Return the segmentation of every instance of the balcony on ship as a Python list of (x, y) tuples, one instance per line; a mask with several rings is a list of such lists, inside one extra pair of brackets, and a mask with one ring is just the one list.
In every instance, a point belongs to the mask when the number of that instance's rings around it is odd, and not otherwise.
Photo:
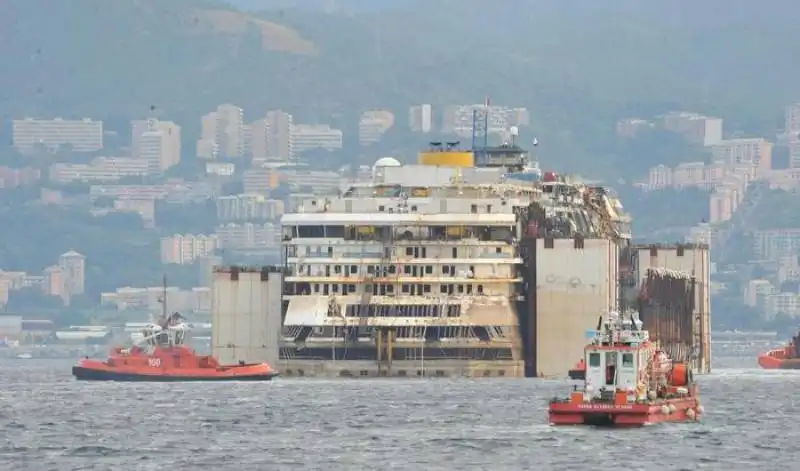
[(513, 226), (468, 225), (461, 224), (447, 225), (432, 225), (426, 226), (417, 224), (401, 225), (340, 225), (288, 226), (284, 227), (283, 242), (290, 242), (300, 239), (340, 239), (345, 241), (368, 242), (440, 242), (470, 240), (481, 242), (503, 242), (509, 244), (513, 242), (514, 236)]

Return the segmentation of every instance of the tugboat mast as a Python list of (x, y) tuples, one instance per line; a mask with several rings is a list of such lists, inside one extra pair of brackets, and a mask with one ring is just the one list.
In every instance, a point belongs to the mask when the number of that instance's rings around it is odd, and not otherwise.
[(167, 318), (167, 277), (165, 273), (162, 278), (162, 301), (161, 299), (162, 307), (162, 322), (165, 322)]

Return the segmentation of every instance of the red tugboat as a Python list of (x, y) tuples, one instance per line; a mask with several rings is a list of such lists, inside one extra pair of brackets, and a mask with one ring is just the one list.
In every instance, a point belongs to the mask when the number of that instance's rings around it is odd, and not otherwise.
[(161, 318), (155, 323), (147, 325), (142, 331), (143, 338), (130, 348), (114, 348), (109, 358), (105, 361), (85, 359), (72, 368), (72, 374), (79, 380), (172, 382), (189, 381), (265, 381), (273, 378), (279, 374), (267, 363), (246, 364), (242, 361), (237, 365), (221, 365), (212, 356), (199, 356), (185, 344), (186, 337), (189, 327), (178, 312), (167, 316), (166, 297), (167, 282), (165, 276), (163, 297), (160, 301), (163, 307)]
[(758, 357), (758, 363), (761, 368), (768, 369), (800, 369), (800, 331), (798, 331), (788, 344), (782, 347), (768, 351)]
[(686, 364), (673, 361), (650, 340), (648, 331), (642, 329), (642, 323), (634, 311), (626, 316), (611, 312), (600, 318), (594, 337), (585, 348), (585, 377), (583, 390), (576, 387), (568, 398), (551, 399), (549, 406), (549, 422), (554, 425), (638, 426), (660, 422), (680, 422), (697, 420), (703, 412), (699, 399), (697, 386), (693, 379), (691, 370)]
[(142, 331), (144, 338), (131, 348), (115, 348), (109, 358), (105, 361), (85, 359), (72, 368), (72, 374), (79, 380), (172, 382), (183, 381), (267, 381), (278, 375), (267, 363), (227, 365), (220, 365), (212, 356), (197, 356), (194, 351), (184, 344), (188, 328), (179, 313), (174, 313), (157, 324), (150, 324)]

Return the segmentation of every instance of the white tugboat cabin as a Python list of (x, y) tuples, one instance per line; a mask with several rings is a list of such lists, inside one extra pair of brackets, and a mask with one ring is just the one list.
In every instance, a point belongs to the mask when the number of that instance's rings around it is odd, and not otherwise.
[(697, 387), (693, 380), (691, 371), (686, 364), (673, 361), (652, 341), (635, 311), (623, 313), (609, 312), (599, 319), (597, 330), (589, 332), (591, 339), (585, 350), (584, 362), (586, 367), (583, 390), (576, 386), (569, 398), (557, 398), (550, 401), (549, 412), (550, 423), (554, 425), (590, 425), (635, 426), (667, 421), (674, 422), (695, 420), (703, 411), (699, 403)]

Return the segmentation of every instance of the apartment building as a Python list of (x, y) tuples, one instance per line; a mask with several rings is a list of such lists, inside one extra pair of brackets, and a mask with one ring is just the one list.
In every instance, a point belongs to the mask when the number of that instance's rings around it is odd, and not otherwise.
[(187, 182), (177, 179), (172, 179), (161, 185), (91, 185), (89, 189), (89, 195), (92, 200), (101, 197), (141, 200), (163, 200), (176, 203), (198, 201), (216, 196), (216, 191), (212, 182), (201, 181), (193, 182)]
[(240, 249), (273, 248), (280, 247), (281, 241), (281, 236), (280, 223), (273, 223), (269, 222), (262, 225), (250, 223), (238, 224), (231, 223), (218, 226), (215, 230), (215, 233), (219, 239), (220, 248), (225, 249)]
[(88, 164), (53, 164), (49, 170), (49, 181), (62, 183), (81, 182), (99, 182), (104, 181), (109, 182), (118, 181), (124, 178), (143, 176), (149, 173), (149, 162), (133, 158), (117, 157), (99, 157), (94, 159)]
[(161, 238), (161, 262), (165, 264), (191, 264), (198, 258), (213, 255), (219, 246), (219, 242), (216, 236), (181, 234)]
[(64, 284), (64, 288), (68, 296), (83, 294), (85, 290), (85, 265), (86, 257), (75, 251), (70, 251), (61, 255), (58, 259), (58, 266), (63, 276)]
[(9, 295), (11, 290), (8, 281), (0, 279), (0, 307), (5, 307), (9, 300)]
[(753, 307), (763, 307), (767, 297), (777, 293), (777, 289), (769, 280), (763, 279), (753, 279), (748, 281), (743, 294), (743, 303), (748, 306)]
[(21, 153), (29, 153), (35, 150), (39, 145), (49, 150), (56, 150), (61, 147), (70, 146), (75, 152), (94, 152), (103, 148), (103, 122), (87, 118), (79, 120), (67, 120), (60, 118), (49, 120), (27, 118), (20, 120), (12, 120), (12, 138), (14, 147)]
[(658, 165), (658, 166), (650, 168), (648, 176), (648, 182), (646, 186), (647, 190), (656, 190), (668, 188), (671, 188), (673, 184), (673, 169), (664, 165)]
[(790, 168), (788, 169), (772, 170), (766, 178), (771, 189), (782, 189), (788, 191), (794, 191), (800, 188), (800, 168)]
[(291, 137), (292, 153), (298, 154), (308, 150), (316, 149), (333, 150), (341, 149), (343, 146), (343, 134), (341, 130), (332, 128), (328, 125), (310, 125), (298, 124), (292, 126), (291, 133)]
[(207, 162), (205, 165), (205, 171), (206, 175), (212, 176), (231, 177), (235, 174), (236, 166), (234, 163), (226, 162)]
[(789, 105), (785, 109), (785, 131), (787, 135), (796, 135), (800, 134), (800, 103), (794, 103)]
[(347, 180), (341, 173), (330, 171), (323, 171), (311, 170), (300, 168), (290, 168), (280, 170), (282, 177), (294, 191), (301, 190), (307, 190), (317, 194), (334, 194), (338, 193), (343, 185)]
[[(673, 169), (662, 165), (650, 168), (646, 189), (653, 190), (668, 188), (700, 187), (709, 190), (731, 181), (733, 175), (738, 179), (744, 179), (746, 184), (757, 178), (757, 168), (749, 164), (735, 165), (730, 165), (719, 162), (708, 164), (701, 162), (689, 162), (680, 164)], [(765, 170), (765, 178), (772, 173)]]
[(785, 228), (783, 229), (762, 230), (754, 232), (753, 251), (758, 260), (778, 260), (785, 256), (800, 253), (800, 229), (794, 228)]
[(64, 274), (59, 266), (55, 265), (47, 267), (43, 270), (44, 281), (42, 285), (42, 291), (45, 296), (62, 296), (64, 289)]
[(796, 281), (800, 280), (800, 265), (797, 254), (789, 254), (779, 258), (777, 265), (777, 271), (776, 278), (778, 283), (783, 283), (787, 281)]
[(12, 271), (6, 271), (0, 270), (0, 279), (8, 282), (9, 289), (13, 290), (17, 290), (22, 289), (25, 285), (25, 280), (28, 275), (26, 272)]
[[(162, 305), (160, 301), (164, 294), (164, 288), (159, 286), (143, 288), (123, 287), (111, 292), (101, 293), (101, 306), (113, 306), (118, 310), (123, 311), (129, 309), (139, 309), (159, 312)], [(211, 308), (211, 292), (209, 287), (194, 287), (189, 290), (182, 290), (176, 287), (167, 287), (166, 292), (167, 303), (171, 310), (182, 312), (209, 312)]]
[(15, 188), (20, 186), (29, 185), (38, 182), (41, 178), (41, 173), (39, 169), (31, 168), (12, 169), (4, 166), (0, 166), (0, 188)]
[(155, 219), (155, 201), (151, 199), (116, 199), (114, 201), (113, 208), (115, 212), (128, 212), (137, 213), (142, 219), (146, 227), (152, 227)]
[(767, 295), (764, 300), (764, 317), (768, 319), (773, 319), (779, 315), (788, 316), (794, 318), (800, 316), (800, 294), (788, 292), (781, 292)]
[(248, 125), (249, 137), (246, 147), (246, 153), (253, 159), (266, 159), (268, 155), (269, 122), (265, 117), (254, 121)]
[(252, 168), (243, 172), (243, 190), (245, 194), (264, 195), (269, 194), (270, 191), (278, 187), (281, 181), (281, 175), (277, 168), (264, 167), (260, 168)]
[(216, 141), (221, 156), (228, 158), (236, 158), (244, 156), (245, 141), (243, 108), (230, 104), (223, 104), (218, 107), (216, 111), (217, 118), (216, 127)]
[(180, 163), (181, 155), (181, 127), (170, 121), (160, 121), (156, 119), (132, 120), (131, 153), (132, 157), (143, 162), (146, 162), (150, 173), (160, 173)]
[(196, 156), (198, 159), (211, 160), (216, 160), (219, 156), (219, 146), (217, 142), (217, 112), (211, 112), (201, 117), (201, 128), (200, 137), (196, 143)]
[(158, 200), (166, 198), (169, 190), (165, 185), (92, 185), (89, 192), (91, 200), (102, 197), (129, 199), (148, 200)]
[(721, 163), (731, 166), (752, 166), (756, 168), (759, 175), (765, 175), (772, 167), (772, 153), (773, 145), (769, 142), (762, 138), (749, 138), (745, 139), (735, 139), (723, 140), (712, 146), (712, 161)]
[(394, 125), (395, 117), (393, 113), (387, 110), (373, 110), (362, 113), (359, 123), (359, 143), (363, 146), (367, 146), (380, 141), (384, 133), (390, 129)]
[(721, 223), (731, 219), (743, 197), (743, 193), (739, 192), (736, 188), (725, 187), (716, 189), (709, 197), (709, 222), (713, 224)]
[(691, 162), (679, 164), (672, 172), (672, 178), (673, 186), (678, 188), (685, 187), (707, 187), (709, 184), (709, 175), (703, 162)]
[(755, 177), (757, 168), (751, 164), (737, 165), (729, 165), (719, 162), (709, 165), (699, 162), (679, 164), (674, 169), (661, 165), (651, 168), (645, 188), (649, 190), (656, 190), (668, 188), (678, 188), (697, 187), (712, 191), (709, 198), (710, 223), (715, 224), (729, 220), (743, 199), (748, 185)]
[(708, 146), (715, 145), (722, 141), (723, 120), (719, 118), (703, 116), (696, 113), (680, 112), (672, 112), (665, 115), (662, 122), (664, 129), (680, 134), (687, 140), (701, 145)]
[(246, 194), (227, 196), (217, 198), (216, 202), (217, 210), (217, 219), (222, 222), (265, 220), (275, 220), (280, 218), (284, 212), (284, 203), (280, 200), (269, 199), (262, 195)]
[(285, 161), (293, 159), (294, 154), (292, 134), (293, 124), (293, 118), (291, 114), (278, 110), (273, 110), (268, 112), (266, 118), (268, 125), (267, 152), (267, 158), (271, 160)]
[(641, 131), (645, 129), (651, 129), (654, 127), (654, 123), (647, 120), (636, 118), (629, 118), (618, 120), (616, 124), (616, 133), (618, 137), (629, 138), (633, 138)]
[(428, 133), (433, 131), (433, 112), (431, 104), (422, 104), (409, 107), (409, 128), (414, 132)]
[(232, 104), (223, 104), (218, 106), (216, 110), (201, 117), (201, 133), (200, 138), (197, 142), (197, 157), (203, 159), (214, 159), (218, 157), (229, 158), (237, 158), (245, 156), (245, 145), (246, 133), (243, 109)]

